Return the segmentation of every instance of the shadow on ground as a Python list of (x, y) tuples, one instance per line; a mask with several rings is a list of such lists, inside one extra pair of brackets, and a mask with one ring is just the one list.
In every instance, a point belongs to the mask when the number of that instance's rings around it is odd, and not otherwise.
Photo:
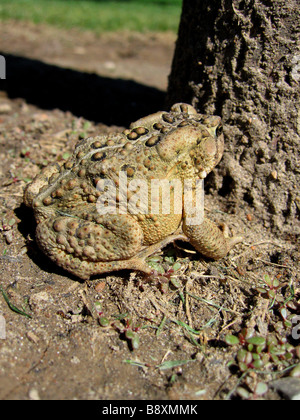
[(5, 90), (10, 98), (23, 98), (28, 102), (41, 108), (51, 110), (57, 108), (63, 111), (69, 111), (78, 117), (83, 117), (94, 122), (109, 125), (127, 126), (133, 121), (163, 108), (165, 93), (158, 89), (146, 86), (130, 80), (115, 79), (99, 76), (95, 74), (82, 72), (63, 68), (40, 61), (14, 55), (5, 54), (6, 62), (6, 80), (1, 81), (1, 90)]

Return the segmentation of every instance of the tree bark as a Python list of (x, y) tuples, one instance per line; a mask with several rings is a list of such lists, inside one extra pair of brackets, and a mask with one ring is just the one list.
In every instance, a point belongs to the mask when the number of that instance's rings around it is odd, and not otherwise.
[(300, 181), (299, 153), (300, 147), (300, 27), (299, 0), (184, 0), (178, 39), (169, 81), (167, 101), (169, 105), (179, 101), (191, 103), (202, 113), (221, 115), (225, 124), (226, 151), (222, 162), (210, 177), (207, 186), (212, 187), (220, 195), (246, 208), (250, 206), (262, 223), (278, 234), (289, 236), (299, 233), (300, 199), (299, 187)]

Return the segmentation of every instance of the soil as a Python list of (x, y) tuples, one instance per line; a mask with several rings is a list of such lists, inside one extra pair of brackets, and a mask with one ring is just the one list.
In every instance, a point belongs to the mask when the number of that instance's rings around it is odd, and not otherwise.
[[(215, 262), (206, 260), (182, 244), (171, 245), (157, 258), (166, 275), (146, 280), (138, 273), (122, 272), (102, 276), (87, 282), (80, 281), (52, 264), (38, 248), (34, 240), (35, 224), (32, 212), (23, 205), (23, 187), (47, 164), (70, 155), (79, 138), (121, 130), (132, 121), (147, 114), (163, 108), (176, 38), (173, 34), (146, 34), (116, 33), (97, 36), (90, 32), (66, 31), (42, 25), (16, 22), (0, 22), (0, 54), (5, 56), (7, 63), (7, 81), (0, 80), (0, 202), (1, 234), (0, 243), (1, 285), (4, 295), (0, 296), (0, 321), (5, 319), (5, 336), (0, 334), (0, 399), (191, 400), (232, 398), (242, 394), (235, 392), (238, 385), (243, 385), (251, 398), (260, 398), (255, 390), (258, 382), (265, 382), (268, 386), (262, 398), (271, 399), (282, 398), (272, 388), (271, 381), (288, 372), (288, 366), (298, 363), (296, 347), (300, 342), (292, 338), (292, 326), (287, 323), (288, 317), (299, 314), (299, 246), (295, 237), (278, 237), (261, 224), (250, 204), (245, 202), (229, 203), (226, 194), (217, 195), (207, 187), (206, 209), (210, 217), (228, 224), (233, 234), (242, 233), (245, 239), (225, 259)], [(287, 342), (291, 345), (290, 358), (283, 356), (276, 362), (272, 359), (264, 371), (253, 370), (243, 377), (236, 356), (239, 347), (226, 344), (226, 334), (238, 335), (243, 328), (253, 329), (257, 335), (264, 337), (272, 336), (282, 345)], [(279, 283), (269, 287), (264, 281), (266, 275)], [(169, 274), (175, 260), (178, 264), (171, 282)], [(139, 343), (130, 338), (128, 331), (139, 338)], [(266, 294), (258, 288), (265, 287)], [(247, 375), (247, 383), (241, 382)]]

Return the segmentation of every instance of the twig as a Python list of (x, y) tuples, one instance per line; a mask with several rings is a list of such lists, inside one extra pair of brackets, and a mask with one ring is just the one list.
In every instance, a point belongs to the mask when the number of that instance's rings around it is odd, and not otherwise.
[(233, 325), (240, 321), (240, 319), (238, 318), (234, 320), (228, 324), (223, 327), (219, 333), (218, 336), (219, 338), (223, 332), (227, 329), (231, 327)]
[(245, 255), (249, 250), (249, 248), (254, 247), (256, 247), (267, 244), (271, 244), (276, 246), (279, 247), (283, 248), (283, 246), (272, 241), (260, 241), (262, 242), (253, 243), (255, 244), (250, 244), (244, 243), (248, 248), (242, 253), (232, 257), (231, 260), (232, 261), (237, 259)]
[(288, 266), (274, 263), (258, 258), (256, 258), (255, 261), (259, 261), (265, 264), (266, 264), (278, 267), (291, 269), (292, 271), (293, 267)]
[(164, 363), (165, 359), (169, 356), (169, 354), (173, 353), (169, 348), (163, 357), (161, 361), (160, 365)]
[(219, 310), (221, 309), (227, 312), (234, 313), (232, 314), (241, 315), (238, 312), (233, 310), (222, 307), (221, 306), (216, 304), (213, 302), (202, 298), (194, 295), (188, 292), (187, 293), (187, 294), (195, 299), (200, 301), (204, 303), (214, 307), (215, 308)]
[(189, 299), (189, 293), (190, 283), (190, 279), (188, 279), (186, 283), (186, 289), (185, 306), (186, 313), (189, 323), (189, 325), (192, 327), (190, 328), (194, 328), (192, 319), (190, 310)]
[(247, 372), (244, 372), (238, 380), (234, 387), (227, 395), (225, 399), (226, 400), (230, 400), (230, 399), (232, 396), (236, 391), (238, 387), (246, 376), (247, 376)]

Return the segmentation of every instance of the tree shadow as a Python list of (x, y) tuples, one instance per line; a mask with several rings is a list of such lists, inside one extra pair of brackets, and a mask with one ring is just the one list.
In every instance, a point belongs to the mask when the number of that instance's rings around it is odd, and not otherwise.
[(0, 90), (5, 90), (10, 98), (23, 98), (28, 102), (41, 108), (51, 110), (57, 108), (63, 111), (69, 111), (78, 117), (83, 117), (94, 122), (109, 125), (127, 126), (133, 121), (162, 109), (165, 101), (165, 92), (130, 80), (115, 79), (99, 76), (95, 74), (82, 72), (63, 68), (36, 60), (0, 52), (6, 58), (6, 80), (1, 81)]

